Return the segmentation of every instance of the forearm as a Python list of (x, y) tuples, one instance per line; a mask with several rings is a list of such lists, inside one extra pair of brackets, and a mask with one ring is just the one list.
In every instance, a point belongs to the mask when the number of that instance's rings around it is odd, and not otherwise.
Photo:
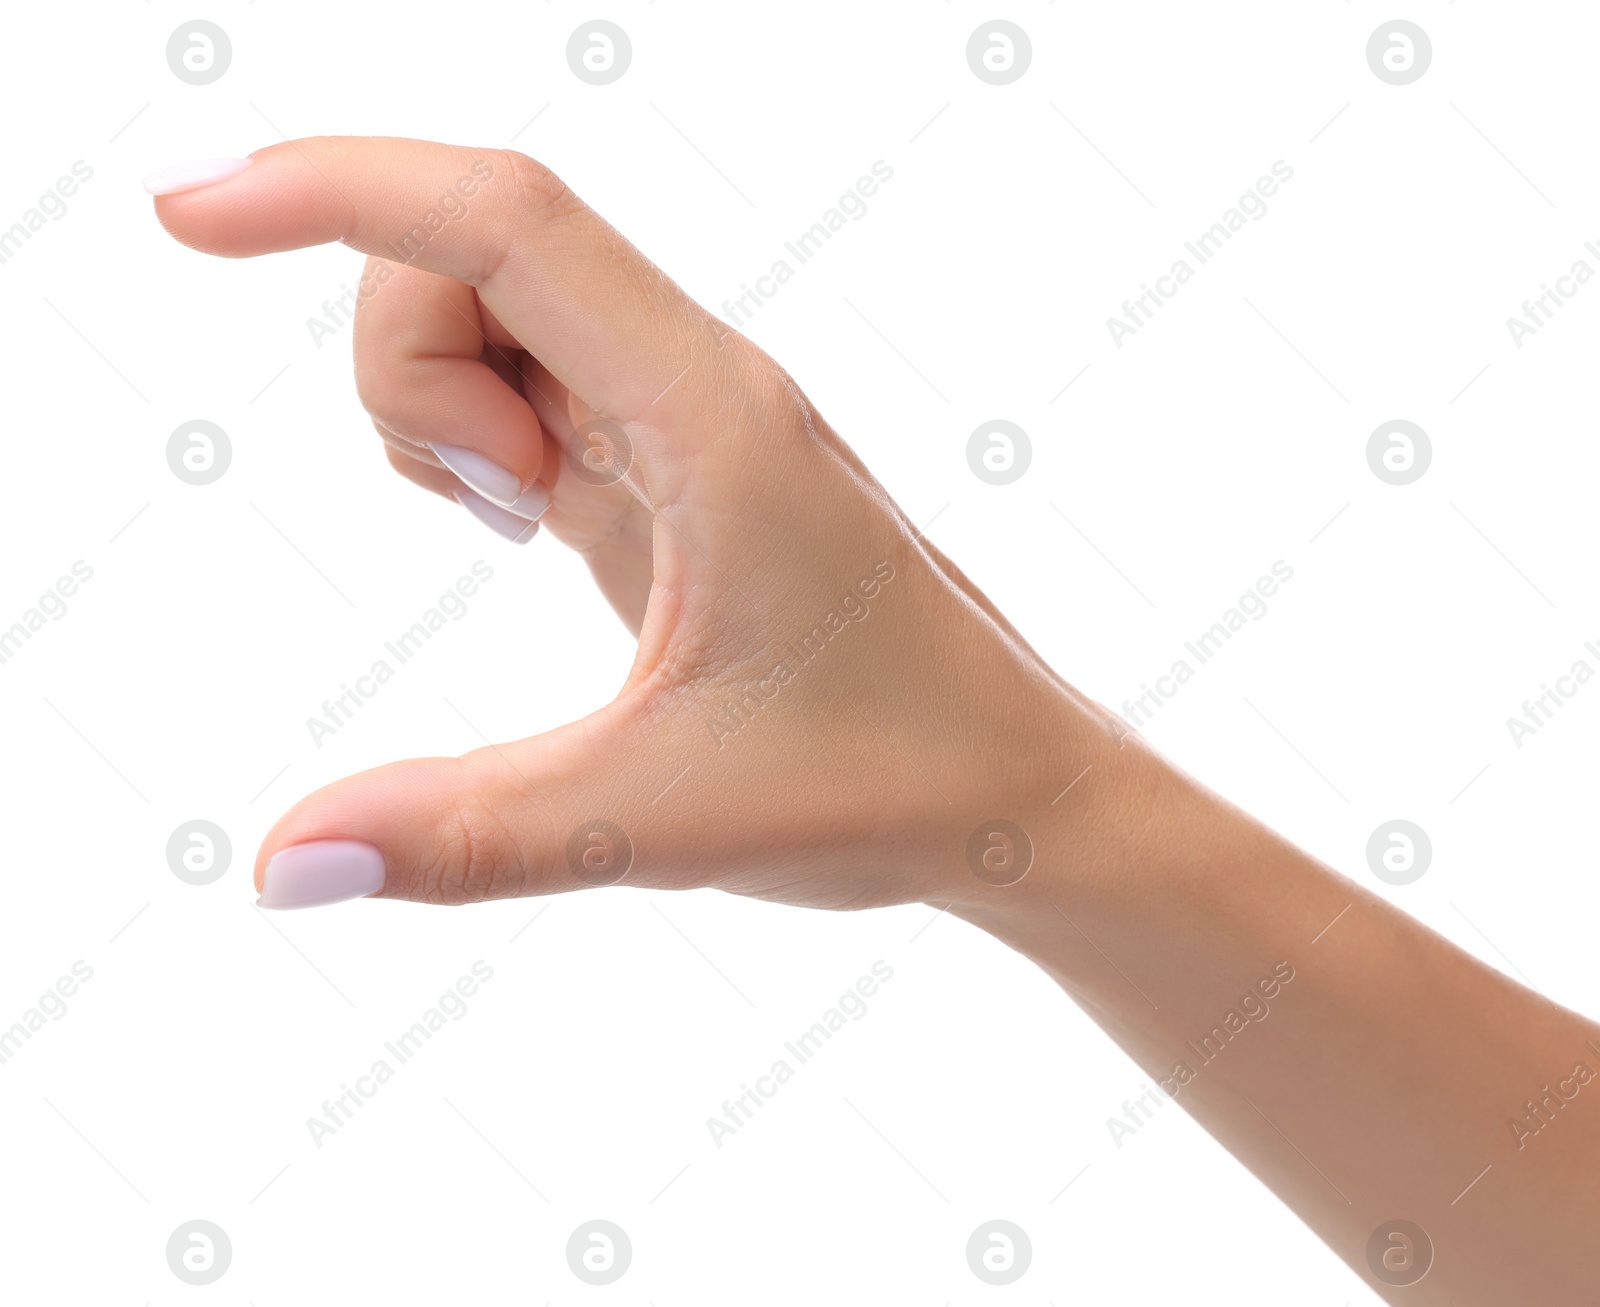
[(1600, 1271), (1585, 1250), (1600, 1218), (1600, 1082), (1585, 1090), (1581, 1082), (1600, 1070), (1600, 1027), (1510, 981), (1377, 897), (1320, 864), (1151, 754), (1135, 737), (1120, 742), (1110, 732), (1077, 786), (1033, 817), (1034, 866), (1023, 880), (1003, 890), (980, 885), (952, 910), (1032, 958), (1048, 971), (1148, 1073), (1379, 1290), (1366, 1250), (1375, 1229), (1399, 1218), (1421, 1226), (1433, 1243), (1433, 1267), (1418, 1284), (1392, 1292), (1409, 1303), (1499, 1304), (1528, 1298), (1551, 1304), (1595, 1301)]
[[(1599, 1028), (1528, 993), (1299, 852), (1163, 763), (1043, 666), (1002, 614), (932, 547), (769, 357), (710, 317), (535, 160), (510, 152), (466, 150), (415, 141), (319, 138), (177, 169), (153, 179), (162, 223), (195, 249), (242, 257), (337, 240), (367, 252), (389, 277), (359, 308), (355, 346), (361, 393), (401, 472), (521, 543), (546, 530), (588, 557), (600, 588), (641, 642), (626, 686), (606, 708), (541, 736), (366, 771), (306, 797), (268, 832), (254, 868), (264, 907), (313, 906), (360, 895), (457, 903), (626, 883), (648, 889), (706, 886), (812, 907), (869, 907), (923, 898), (946, 905), (1037, 960), (1170, 1092), (1370, 1280), (1366, 1247), (1374, 1229), (1399, 1218), (1426, 1229), (1437, 1249), (1433, 1270), (1404, 1300), (1453, 1304), (1594, 1301), (1583, 1253), (1600, 1212), (1586, 1164), (1598, 1148)], [(452, 192), (474, 198), (470, 213), (394, 264), (414, 216)], [(984, 859), (994, 831), (1026, 832), (1027, 875)], [(530, 597), (530, 631), (559, 631), (563, 616)], [(542, 686), (516, 684), (496, 706), (512, 719)]]

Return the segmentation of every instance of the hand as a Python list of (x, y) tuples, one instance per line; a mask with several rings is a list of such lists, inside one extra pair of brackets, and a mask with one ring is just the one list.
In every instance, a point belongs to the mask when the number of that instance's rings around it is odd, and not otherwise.
[[(639, 638), (638, 656), (617, 700), (582, 721), (520, 742), (367, 771), (302, 800), (267, 836), (256, 869), (266, 906), (297, 906), (368, 894), (451, 903), (617, 882), (675, 888), (706, 885), (790, 903), (843, 909), (927, 899), (1036, 959), (1136, 1061), (1392, 1302), (1590, 1304), (1600, 1285), (1586, 1248), (1600, 1208), (1592, 1173), (1600, 1116), (1559, 1106), (1600, 1048), (1600, 1027), (1528, 991), (1291, 846), (1153, 755), (1112, 716), (1065, 686), (897, 508), (775, 363), (699, 308), (540, 166), (521, 156), (400, 141), (316, 140), (277, 146), (157, 201), (167, 230), (202, 251), (246, 256), (339, 239), (371, 255), (357, 325), (357, 383), (397, 469), (523, 542), (539, 520), (588, 559), (597, 582)], [(1398, 1217), (1430, 1240), (1402, 1289), (1380, 1260)], [(1523, 1151), (1504, 1123), (1560, 1110), (1564, 1145)]]
[(989, 880), (974, 874), (967, 848), (978, 826), (998, 818), (1043, 833), (1051, 801), (1095, 757), (1120, 751), (1106, 715), (1075, 697), (909, 521), (776, 363), (697, 305), (539, 163), (518, 154), (388, 139), (314, 139), (273, 146), (157, 200), (159, 220), (176, 239), (208, 253), (249, 257), (338, 239), (368, 254), (355, 326), (355, 383), (395, 469), (524, 542), (541, 526), (586, 557), (597, 583), (639, 640), (637, 658), (617, 699), (591, 716), (549, 733), (468, 753), (392, 764), (337, 782), (299, 802), (266, 836), (255, 871), (264, 906), (302, 906), (364, 893), (448, 904), (614, 883), (673, 888), (708, 886), (811, 907), (856, 908), (924, 899), (984, 902), (1022, 849), (998, 835), (975, 853)]

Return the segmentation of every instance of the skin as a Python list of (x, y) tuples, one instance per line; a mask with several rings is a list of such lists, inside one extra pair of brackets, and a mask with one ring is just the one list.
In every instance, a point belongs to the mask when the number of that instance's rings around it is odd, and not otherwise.
[[(173, 237), (205, 253), (241, 258), (338, 240), (367, 254), (373, 293), (356, 312), (355, 380), (393, 468), (445, 496), (460, 485), (429, 451), (434, 441), (471, 447), (553, 494), (541, 527), (584, 555), (599, 587), (640, 642), (629, 678), (612, 704), (556, 731), (447, 758), (404, 761), (341, 780), (303, 799), (267, 834), (256, 863), (307, 839), (365, 839), (386, 859), (385, 897), (449, 904), (581, 890), (568, 848), (599, 817), (627, 834), (629, 885), (713, 888), (800, 906), (849, 910), (919, 901), (949, 910), (1030, 957), (1388, 1301), (1419, 1304), (1592, 1303), (1600, 1298), (1600, 1262), (1589, 1250), (1600, 1219), (1600, 1083), (1583, 1090), (1577, 1067), (1600, 1079), (1600, 1027), (1522, 987), (1294, 847), (1177, 769), (1053, 672), (970, 582), (921, 535), (777, 364), (696, 304), (536, 161), (509, 152), (360, 138), (302, 140), (266, 148), (234, 179), (156, 201), (158, 218)], [(1389, 1287), (1369, 1268), (1368, 1238), (1395, 1218), (1418, 1224), (1433, 1242), (1432, 1268), (1411, 1287)], [(632, 446), (625, 478), (605, 485), (574, 473), (579, 429), (600, 417)], [(447, 193), (476, 178), (464, 210), (397, 263), (392, 252)], [(835, 623), (805, 662), (791, 648), (832, 613)], [(1207, 1061), (1195, 1048), (1218, 1025), (1221, 1051)], [(1544, 1127), (1525, 1106), (1551, 1093)], [(1023, 842), (991, 834), (1003, 820), (1026, 833)], [(727, 706), (759, 685), (741, 719)]]

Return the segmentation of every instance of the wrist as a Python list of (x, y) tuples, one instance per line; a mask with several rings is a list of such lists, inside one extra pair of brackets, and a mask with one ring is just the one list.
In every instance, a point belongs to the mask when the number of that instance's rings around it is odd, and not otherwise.
[(1075, 717), (1081, 730), (1094, 725), (1099, 733), (1074, 736), (1086, 754), (1077, 766), (1083, 777), (1063, 796), (1055, 794), (1023, 818), (1033, 853), (1027, 873), (1010, 885), (990, 885), (974, 874), (944, 900), (933, 902), (1035, 961), (1135, 1054), (1151, 1053), (1159, 1064), (1185, 1035), (1227, 1009), (1238, 990), (1281, 965), (1306, 965), (1311, 941), (1350, 905), (1382, 909), (1372, 898), (1168, 762), (1106, 710), (1089, 703)]
[(955, 805), (959, 820), (946, 819), (954, 852), (927, 901), (1004, 937), (1010, 927), (1060, 913), (1097, 915), (1122, 911), (1117, 902), (1150, 892), (1171, 860), (1178, 823), (1195, 820), (1202, 808), (1214, 817), (1215, 800), (1153, 750), (1116, 715), (1064, 686), (1054, 686), (1033, 701), (1025, 745), (1014, 748), (1019, 765), (999, 783), (977, 784)]

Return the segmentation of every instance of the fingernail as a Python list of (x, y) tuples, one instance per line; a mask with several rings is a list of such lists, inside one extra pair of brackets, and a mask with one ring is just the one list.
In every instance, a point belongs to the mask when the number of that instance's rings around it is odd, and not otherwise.
[(331, 839), (301, 843), (279, 851), (267, 862), (257, 906), (270, 909), (287, 909), (319, 906), (367, 896), (383, 888), (386, 867), (379, 849), (364, 841)]
[(464, 487), (453, 494), (456, 501), (497, 534), (517, 544), (525, 544), (537, 534), (539, 528), (537, 521), (531, 521), (491, 502), (472, 490)]
[(524, 490), (518, 476), (474, 450), (447, 444), (435, 444), (430, 447), (445, 466), (481, 496), (527, 520), (536, 521), (550, 504), (549, 491), (537, 481)]
[(147, 175), (142, 182), (145, 188), (151, 195), (160, 196), (191, 191), (224, 181), (243, 171), (253, 161), (247, 158), (212, 158), (170, 166)]

